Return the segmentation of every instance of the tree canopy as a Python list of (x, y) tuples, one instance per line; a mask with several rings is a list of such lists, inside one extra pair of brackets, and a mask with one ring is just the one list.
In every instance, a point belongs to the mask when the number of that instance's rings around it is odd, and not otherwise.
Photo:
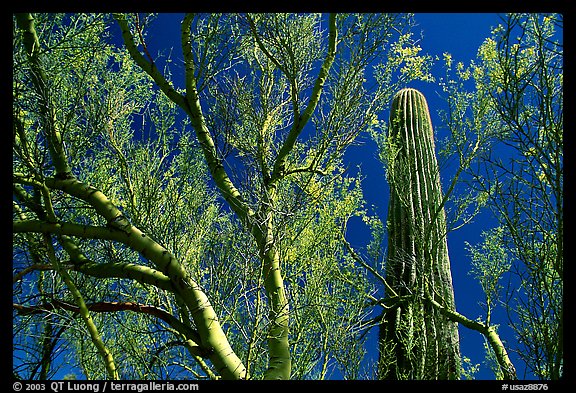
[[(178, 47), (151, 53), (148, 30), (161, 15), (121, 14), (16, 14), (13, 18), (13, 374), (20, 379), (52, 379), (65, 371), (85, 379), (331, 379), (377, 379), (377, 364), (366, 364), (367, 332), (380, 325), (382, 312), (400, 299), (389, 286), (392, 281), (385, 260), (385, 241), (392, 227), (371, 209), (362, 192), (365, 181), (390, 181), (394, 145), (383, 117), (396, 92), (414, 82), (433, 82), (432, 57), (423, 53), (414, 36), (414, 16), (407, 14), (224, 14), (183, 14)], [(518, 336), (521, 357), (539, 379), (558, 379), (562, 374), (563, 191), (562, 46), (554, 41), (555, 29), (562, 29), (560, 15), (508, 15), (479, 49), (477, 61), (467, 66), (446, 64), (451, 80), (444, 87), (450, 110), (444, 120), (452, 135), (442, 146), (444, 155), (457, 158), (459, 168), (440, 201), (463, 226), (477, 212), (490, 209), (501, 225), (486, 235), (484, 245), (469, 245), (473, 271), (486, 295), (486, 316), (481, 322), (458, 313), (453, 304), (433, 297), (426, 304), (452, 323), (481, 332), (487, 339), (487, 356), (495, 356), (495, 377), (512, 378), (509, 360), (490, 313), (504, 301)], [(366, 179), (345, 161), (346, 150), (368, 135), (375, 139), (388, 179)], [(347, 240), (347, 229), (354, 218), (363, 221), (372, 232), (367, 249), (358, 250)], [(490, 156), (492, 146), (505, 145), (516, 153), (508, 163)], [(510, 280), (508, 293), (501, 286), (503, 276)], [(445, 242), (447, 227), (433, 241)], [(517, 43), (509, 42), (516, 31), (522, 34)], [(467, 184), (470, 194), (460, 194), (462, 184)]]

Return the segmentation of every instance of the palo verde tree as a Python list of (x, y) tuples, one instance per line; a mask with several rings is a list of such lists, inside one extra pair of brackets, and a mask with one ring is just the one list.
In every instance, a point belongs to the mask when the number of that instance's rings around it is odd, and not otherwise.
[[(372, 290), (364, 272), (349, 257), (338, 230), (350, 217), (363, 213), (359, 181), (346, 173), (341, 156), (359, 133), (369, 128), (394, 91), (411, 79), (426, 77), (425, 62), (410, 39), (411, 16), (399, 15), (283, 15), (190, 14), (183, 16), (181, 38), (183, 68), (171, 58), (152, 57), (146, 39), (147, 18), (136, 15), (18, 15), (14, 19), (13, 147), (14, 315), (15, 374), (25, 378), (50, 378), (64, 361), (87, 378), (327, 378), (336, 366), (347, 379), (359, 376), (362, 348), (359, 327), (365, 315), (365, 299)], [(121, 34), (123, 44), (117, 48), (109, 35), (111, 28)], [(377, 83), (365, 86), (368, 72)]]
[[(74, 320), (65, 315), (54, 319), (60, 335), (64, 334), (70, 352), (77, 346), (77, 356), (73, 363), (89, 378), (145, 376), (150, 370), (132, 371), (143, 358), (149, 366), (171, 345), (166, 338), (174, 334), (185, 348), (204, 365), (203, 359), (211, 355), (198, 353), (198, 329), (208, 331), (214, 327), (215, 314), (205, 295), (178, 262), (171, 262), (178, 256), (184, 261), (199, 240), (195, 237), (211, 226), (210, 197), (196, 179), (197, 172), (192, 155), (175, 160), (168, 171), (166, 165), (171, 127), (170, 120), (172, 108), (159, 101), (147, 114), (143, 109), (151, 99), (151, 86), (126, 63), (127, 57), (115, 52), (99, 39), (105, 32), (105, 20), (100, 16), (73, 17), (60, 15), (45, 18), (37, 31), (31, 15), (17, 15), (19, 51), (15, 55), (14, 188), (15, 230), (29, 233), (23, 243), (16, 235), (14, 251), (19, 257), (15, 305), (25, 320), (16, 319), (18, 332), (22, 329), (29, 334), (14, 336), (18, 355), (26, 356), (21, 363), (28, 377), (34, 377), (36, 367), (49, 371), (54, 349), (60, 338), (49, 325), (42, 327), (42, 313), (63, 308), (82, 315), (99, 352), (90, 351), (83, 328), (75, 328)], [(164, 123), (156, 123), (158, 138), (155, 144), (143, 137), (143, 143), (132, 142), (131, 117), (135, 113), (145, 113), (152, 118), (162, 116)], [(171, 253), (152, 239), (175, 238), (162, 232), (195, 222), (206, 223), (207, 227), (198, 226), (196, 231), (181, 232), (183, 246)], [(50, 264), (58, 273), (83, 277), (67, 292), (53, 276), (34, 278), (36, 270), (47, 268), (46, 255), (50, 255)], [(145, 315), (153, 316), (170, 328), (160, 327), (160, 341), (150, 341), (150, 332), (137, 340), (125, 337), (140, 326), (155, 327)], [(136, 318), (98, 319), (93, 311), (136, 311)], [(124, 214), (130, 215), (138, 226), (149, 233), (129, 229)], [(117, 347), (104, 344), (104, 332), (123, 343)], [(192, 327), (190, 320), (201, 315), (207, 317), (205, 325)], [(178, 222), (159, 219), (181, 209)], [(163, 291), (187, 293), (177, 299), (165, 298)], [(43, 329), (41, 343), (34, 343), (32, 331)], [(227, 342), (220, 330), (220, 338), (214, 335), (210, 337), (226, 347)], [(34, 250), (34, 264), (27, 263), (27, 250)], [(41, 358), (35, 362), (35, 350), (29, 354), (27, 349), (37, 347)], [(42, 240), (34, 237), (30, 232), (49, 233)], [(124, 328), (121, 335), (114, 331), (119, 319)], [(178, 310), (191, 318), (174, 317), (173, 310)], [(106, 362), (106, 374), (99, 367), (99, 357)], [(178, 281), (179, 290), (174, 288), (169, 275)], [(131, 280), (134, 284), (123, 287), (122, 280)], [(131, 349), (124, 358), (122, 344)], [(225, 356), (233, 362), (241, 363), (236, 357)], [(199, 200), (206, 200), (208, 205), (198, 206)], [(119, 72), (109, 72), (111, 63)], [(125, 366), (118, 372), (118, 360)], [(172, 249), (170, 241), (164, 241), (165, 246)], [(33, 230), (18, 227), (32, 225)], [(77, 232), (81, 227), (84, 232), (80, 237)], [(41, 301), (29, 303), (38, 296)]]
[[(500, 279), (508, 281), (507, 290), (502, 292), (501, 284), (488, 286), (486, 318), (490, 318), (490, 302), (495, 306), (502, 304), (509, 316), (509, 324), (518, 336), (518, 345), (514, 348), (530, 370), (541, 379), (557, 379), (562, 376), (563, 360), (563, 78), (562, 14), (510, 14), (502, 17), (502, 23), (493, 29), (491, 36), (479, 48), (477, 60), (466, 67), (462, 64), (457, 65), (457, 81), (449, 95), (455, 99), (454, 106), (465, 107), (461, 99), (468, 96), (466, 105), (480, 109), (462, 117), (466, 121), (455, 128), (475, 135), (485, 134), (487, 140), (482, 149), (476, 164), (469, 168), (467, 185), (478, 193), (478, 198), (497, 217), (498, 227), (486, 233), (484, 245), (471, 246), (479, 279), (488, 277), (495, 271), (501, 271)], [(472, 80), (476, 88), (469, 94), (462, 85)], [(508, 161), (502, 159), (503, 155), (510, 157)]]

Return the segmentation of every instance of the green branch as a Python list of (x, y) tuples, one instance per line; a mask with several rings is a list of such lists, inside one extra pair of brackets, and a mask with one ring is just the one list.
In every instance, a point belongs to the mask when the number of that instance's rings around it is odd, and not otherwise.
[(193, 281), (185, 269), (171, 253), (137, 228), (131, 225), (117, 207), (100, 191), (75, 179), (60, 179), (48, 178), (44, 181), (48, 187), (62, 190), (72, 196), (88, 202), (108, 223), (109, 227), (95, 227), (66, 223), (48, 223), (35, 220), (19, 221), (13, 223), (13, 231), (18, 232), (42, 232), (73, 236), (98, 238), (122, 242), (156, 265), (170, 280), (176, 294), (182, 297), (190, 311), (192, 317), (202, 339), (201, 344), (203, 348), (209, 348), (210, 359), (224, 379), (242, 379), (248, 377), (244, 365), (231, 348), (226, 336), (218, 322), (218, 318), (206, 295), (197, 283)]
[(275, 66), (285, 74), (288, 75), (285, 69), (272, 54), (268, 51), (266, 47), (260, 38), (254, 21), (251, 16), (247, 14), (246, 18), (249, 24), (251, 32), (260, 50), (264, 53), (266, 57), (270, 59)]
[[(191, 279), (183, 268), (170, 253), (133, 226), (128, 233), (112, 228), (96, 227), (67, 223), (48, 223), (37, 220), (22, 220), (13, 222), (13, 233), (36, 232), (90, 238), (97, 238), (122, 242), (153, 262), (163, 270), (169, 278), (172, 287), (176, 294), (183, 298), (200, 333), (202, 347), (205, 348), (211, 360), (225, 379), (238, 379), (247, 377), (245, 369), (240, 360), (233, 352), (225, 335), (220, 326), (214, 310), (207, 297), (198, 284)], [(109, 266), (99, 271), (101, 275), (109, 272), (115, 267)], [(126, 269), (135, 273), (136, 269), (132, 266)], [(148, 278), (153, 279), (163, 277), (156, 275), (152, 278), (149, 274)], [(137, 273), (141, 274), (143, 270), (139, 269)]]
[(253, 226), (251, 220), (254, 213), (244, 201), (240, 193), (231, 180), (222, 163), (218, 157), (214, 141), (207, 126), (203, 115), (199, 96), (196, 85), (195, 70), (194, 61), (192, 53), (191, 32), (191, 25), (193, 20), (194, 14), (186, 14), (182, 22), (181, 33), (181, 38), (185, 67), (186, 101), (186, 111), (189, 115), (190, 119), (210, 172), (212, 178), (221, 194), (243, 223), (249, 227)]
[(263, 263), (264, 285), (270, 306), (269, 316), (270, 324), (268, 332), (269, 364), (264, 376), (265, 379), (281, 379), (285, 380), (290, 379), (292, 365), (289, 340), (289, 320), (290, 308), (284, 287), (284, 283), (280, 266), (280, 257), (273, 236), (273, 230), (271, 216), (268, 221), (268, 228), (263, 238), (256, 237), (260, 250), (260, 258)]
[(166, 96), (172, 100), (175, 103), (187, 111), (186, 100), (182, 95), (177, 92), (156, 67), (153, 63), (149, 61), (142, 55), (138, 49), (125, 16), (122, 14), (114, 14), (114, 17), (121, 29), (122, 36), (126, 47), (132, 58), (142, 70), (144, 70), (154, 81)]
[(13, 222), (13, 233), (25, 233), (29, 232), (42, 233), (50, 233), (60, 235), (65, 235), (93, 239), (115, 240), (126, 243), (126, 234), (116, 229), (105, 227), (99, 227), (62, 222), (51, 223), (39, 220), (18, 220)]
[(131, 279), (143, 284), (148, 284), (170, 292), (174, 292), (169, 278), (159, 271), (143, 265), (117, 262), (101, 264), (93, 262), (84, 264), (79, 266), (75, 266), (74, 269), (87, 275), (100, 278), (110, 278)]
[(57, 272), (62, 278), (73, 297), (78, 307), (78, 311), (88, 330), (92, 341), (97, 349), (104, 362), (109, 379), (119, 380), (119, 375), (112, 354), (105, 345), (91, 316), (82, 295), (74, 283), (66, 270), (62, 268), (55, 254), (50, 235), (45, 232), (44, 238), (48, 251), (48, 256)]
[(50, 155), (53, 164), (56, 170), (57, 177), (63, 178), (67, 178), (72, 175), (63, 147), (62, 136), (56, 126), (56, 117), (54, 108), (51, 101), (47, 82), (48, 80), (41, 63), (40, 56), (40, 43), (34, 25), (34, 17), (28, 13), (23, 14), (16, 14), (17, 24), (22, 34), (24, 45), (31, 68), (30, 73), (34, 88), (39, 98), (39, 105), (38, 112), (42, 114), (41, 118), (43, 127), (47, 137), (47, 142)]
[(346, 239), (344, 233), (341, 233), (342, 240), (344, 244), (348, 250), (353, 259), (359, 263), (365, 268), (377, 279), (382, 282), (393, 298), (397, 298), (400, 296), (396, 292), (386, 280), (376, 269), (371, 266), (355, 251), (351, 245)]
[(15, 283), (20, 280), (27, 274), (37, 270), (41, 271), (52, 270), (54, 269), (53, 265), (49, 264), (34, 264), (32, 265), (27, 267), (23, 269), (19, 272), (13, 276), (13, 283)]
[(271, 177), (272, 182), (276, 181), (285, 175), (287, 157), (292, 150), (298, 137), (306, 124), (314, 112), (319, 101), (325, 82), (327, 78), (336, 54), (337, 31), (336, 24), (336, 14), (332, 13), (329, 18), (329, 34), (328, 51), (325, 59), (322, 65), (318, 76), (315, 82), (309, 102), (306, 108), (301, 115), (297, 117), (285, 141), (281, 148), (275, 161), (273, 171)]
[[(60, 235), (59, 240), (63, 248), (70, 256), (75, 270), (87, 275), (100, 278), (110, 278), (131, 279), (143, 284), (148, 284), (175, 294), (178, 301), (180, 299), (173, 287), (170, 278), (159, 271), (149, 267), (137, 264), (116, 262), (103, 264), (94, 262), (85, 257), (78, 246), (72, 239), (65, 235)], [(210, 352), (210, 350), (200, 346), (200, 337), (195, 329), (193, 329), (188, 319), (187, 313), (181, 321), (169, 314), (165, 315), (161, 313), (155, 316), (157, 316), (165, 321), (184, 337), (186, 347), (203, 368), (205, 365), (201, 357)], [(137, 310), (146, 312), (147, 309), (141, 309)], [(123, 303), (132, 305), (135, 303)], [(152, 311), (147, 313), (154, 314)]]
[[(161, 308), (154, 306), (129, 302), (95, 302), (97, 303), (85, 304), (86, 309), (91, 312), (96, 312), (100, 313), (107, 312), (130, 311), (151, 315), (165, 322), (188, 340), (192, 340), (194, 344), (190, 347), (195, 347), (195, 355), (201, 355), (202, 353), (197, 344), (200, 340), (198, 333)], [(57, 300), (53, 298), (50, 303), (33, 306), (26, 306), (17, 304), (13, 304), (13, 308), (17, 310), (20, 315), (26, 315), (42, 313), (48, 313), (53, 310), (57, 309), (61, 309), (81, 314), (82, 310), (80, 306)]]
[(511, 380), (517, 380), (516, 370), (507, 353), (506, 349), (494, 327), (475, 321), (471, 320), (454, 310), (449, 309), (440, 304), (440, 303), (429, 297), (428, 300), (432, 306), (439, 310), (441, 314), (445, 316), (450, 320), (458, 323), (472, 330), (474, 330), (484, 335), (494, 352), (500, 367), (504, 375), (504, 379)]

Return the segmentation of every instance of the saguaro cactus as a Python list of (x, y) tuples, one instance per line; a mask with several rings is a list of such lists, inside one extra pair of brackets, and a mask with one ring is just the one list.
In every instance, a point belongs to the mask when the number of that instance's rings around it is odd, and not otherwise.
[(380, 347), (379, 376), (384, 379), (458, 379), (460, 372), (459, 336), (456, 323), (450, 321), (431, 305), (430, 298), (441, 303), (450, 309), (454, 309), (454, 298), (447, 244), (445, 215), (441, 204), (442, 194), (430, 115), (425, 97), (416, 89), (403, 89), (397, 93), (393, 99), (387, 145), (387, 176), (390, 186), (390, 199), (387, 225), (389, 234), (386, 278), (390, 286), (387, 293), (391, 306), (384, 314), (380, 328)]

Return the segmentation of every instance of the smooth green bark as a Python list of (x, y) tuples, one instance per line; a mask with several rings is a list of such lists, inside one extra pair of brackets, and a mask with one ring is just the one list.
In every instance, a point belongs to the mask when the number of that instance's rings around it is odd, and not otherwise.
[(448, 309), (429, 297), (428, 301), (445, 316), (452, 321), (456, 322), (468, 328), (479, 332), (484, 335), (495, 354), (505, 379), (513, 380), (517, 379), (516, 370), (508, 355), (507, 351), (504, 345), (494, 327), (470, 319), (452, 309)]
[(107, 197), (100, 191), (73, 178), (63, 180), (51, 178), (46, 180), (46, 185), (51, 188), (58, 189), (87, 202), (108, 222), (109, 227), (96, 227), (67, 223), (49, 223), (33, 220), (14, 222), (13, 227), (14, 232), (48, 232), (63, 235), (114, 240), (124, 243), (155, 264), (170, 280), (175, 293), (183, 298), (197, 327), (201, 340), (201, 344), (209, 358), (224, 379), (239, 379), (247, 377), (245, 368), (241, 361), (233, 351), (218, 321), (216, 314), (207, 297), (198, 285), (191, 279), (186, 271), (171, 253), (130, 223)]

